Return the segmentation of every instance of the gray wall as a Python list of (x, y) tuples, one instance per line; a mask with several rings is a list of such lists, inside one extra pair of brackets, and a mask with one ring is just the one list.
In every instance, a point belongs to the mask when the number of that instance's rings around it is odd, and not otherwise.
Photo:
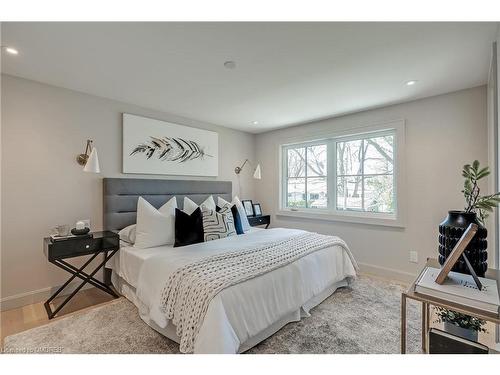
[[(357, 259), (367, 271), (401, 279), (407, 279), (421, 268), (427, 257), (437, 257), (437, 227), (450, 209), (459, 209), (463, 207), (461, 167), (467, 162), (479, 159), (481, 163), (488, 163), (487, 147), (486, 87), (479, 87), (453, 93), (326, 120), (258, 135), (256, 139), (256, 152), (263, 169), (262, 180), (256, 182), (256, 199), (262, 203), (264, 211), (276, 214), (280, 184), (277, 154), (279, 145), (289, 138), (321, 132), (349, 129), (396, 119), (406, 119), (407, 226), (403, 229), (370, 225), (281, 217), (273, 217), (273, 226), (292, 227), (340, 236), (348, 243)], [(410, 250), (419, 251), (419, 264), (408, 263)]]
[[(24, 304), (44, 297), (50, 288), (62, 284), (68, 275), (48, 263), (42, 252), (42, 238), (48, 234), (51, 227), (61, 223), (74, 224), (77, 219), (90, 218), (93, 229), (102, 229), (102, 177), (122, 177), (122, 128), (121, 112), (127, 112), (195, 127), (217, 131), (219, 135), (219, 180), (229, 180), (233, 182), (233, 193), (245, 198), (253, 199), (253, 187), (252, 168), (245, 168), (240, 177), (235, 176), (234, 167), (242, 163), (245, 158), (254, 160), (254, 135), (174, 116), (128, 104), (88, 95), (10, 76), (3, 75), (1, 84), (2, 94), (2, 239), (1, 297), (6, 308), (20, 298)], [(75, 160), (76, 155), (84, 151), (86, 138), (93, 138), (99, 154), (101, 171), (99, 175), (84, 173)], [(178, 177), (143, 175), (127, 175), (130, 177), (197, 179), (193, 177)]]

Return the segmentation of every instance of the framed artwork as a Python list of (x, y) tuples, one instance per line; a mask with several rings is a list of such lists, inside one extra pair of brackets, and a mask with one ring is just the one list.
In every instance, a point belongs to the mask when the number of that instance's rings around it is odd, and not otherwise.
[(218, 134), (214, 132), (124, 113), (123, 118), (123, 173), (155, 174), (201, 176), (218, 176)]
[(242, 200), (242, 203), (245, 210), (246, 215), (249, 216), (254, 216), (254, 213), (252, 200)]
[(262, 212), (261, 205), (259, 203), (255, 203), (254, 205), (253, 203), (253, 207), (254, 215), (257, 216), (262, 216)]

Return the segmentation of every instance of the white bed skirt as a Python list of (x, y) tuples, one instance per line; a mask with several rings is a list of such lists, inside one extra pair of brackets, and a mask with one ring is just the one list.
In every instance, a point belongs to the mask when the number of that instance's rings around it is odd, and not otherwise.
[[(325, 290), (313, 297), (296, 310), (284, 315), (281, 319), (277, 321), (262, 331), (240, 344), (238, 354), (246, 351), (272, 335), (287, 324), (291, 322), (299, 322), (301, 318), (310, 316), (309, 311), (334, 293), (337, 289), (348, 285), (348, 279), (346, 278), (329, 286)], [(176, 328), (173, 324), (169, 324), (164, 328), (159, 327), (155, 322), (150, 319), (148, 308), (137, 299), (135, 288), (129, 284), (112, 270), (112, 282), (117, 291), (134, 304), (138, 309), (141, 319), (152, 328), (161, 334), (178, 343), (180, 340), (176, 333)]]

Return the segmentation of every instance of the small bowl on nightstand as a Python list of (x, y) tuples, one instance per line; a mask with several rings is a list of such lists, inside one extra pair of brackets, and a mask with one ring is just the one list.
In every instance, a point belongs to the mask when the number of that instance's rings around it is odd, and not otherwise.
[(80, 230), (75, 228), (71, 229), (71, 233), (74, 235), (85, 235), (89, 233), (90, 232), (90, 228), (86, 227), (86, 228)]

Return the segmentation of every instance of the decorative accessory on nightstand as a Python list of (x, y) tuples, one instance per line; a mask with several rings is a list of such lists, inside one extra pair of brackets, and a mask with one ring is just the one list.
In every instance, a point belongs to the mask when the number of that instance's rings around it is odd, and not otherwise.
[(253, 204), (252, 200), (242, 200), (242, 204), (245, 210), (247, 217), (254, 216), (254, 213)]
[(262, 216), (262, 209), (260, 203), (254, 203), (253, 206), (254, 216)]
[(75, 228), (72, 228), (71, 231), (72, 234), (77, 236), (82, 235), (88, 234), (90, 232), (90, 228), (86, 227), (84, 222), (82, 221), (78, 221), (75, 226)]

